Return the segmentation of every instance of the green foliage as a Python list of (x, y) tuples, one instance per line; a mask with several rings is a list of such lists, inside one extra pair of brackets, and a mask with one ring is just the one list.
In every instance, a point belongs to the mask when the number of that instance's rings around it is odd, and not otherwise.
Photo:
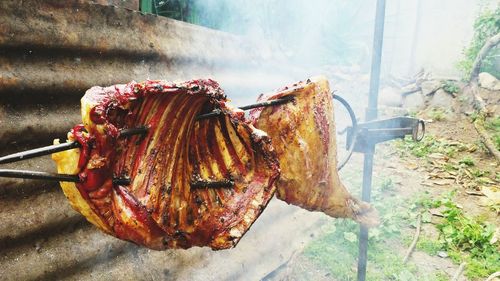
[[(430, 213), (426, 210), (438, 208), (444, 216), (436, 226), (439, 232), (439, 238), (430, 238), (422, 235), (417, 244), (416, 249), (434, 256), (440, 251), (446, 251), (451, 259), (458, 264), (462, 262), (467, 262), (466, 275), (472, 279), (483, 278), (496, 271), (500, 270), (500, 253), (498, 249), (498, 242), (491, 244), (494, 228), (480, 219), (466, 216), (460, 207), (452, 201), (457, 191), (452, 191), (442, 196), (437, 197), (429, 192), (424, 192), (409, 202), (395, 196), (389, 196), (395, 189), (394, 180), (389, 178), (374, 178), (373, 203), (380, 214), (381, 223), (379, 227), (370, 229), (368, 258), (369, 262), (368, 273), (369, 280), (449, 280), (449, 276), (442, 272), (432, 272), (428, 275), (420, 273), (411, 261), (406, 265), (402, 263), (402, 256), (397, 254), (396, 247), (407, 247), (413, 237), (402, 230), (415, 223), (417, 213), (422, 212), (422, 223), (431, 223)], [(336, 220), (326, 224), (323, 228), (323, 234), (306, 246), (303, 256), (314, 264), (327, 271), (340, 280), (356, 280), (356, 265), (358, 250), (358, 225), (352, 221), (342, 220)]]
[(428, 114), (430, 118), (434, 121), (442, 121), (446, 119), (446, 113), (444, 109), (442, 108), (432, 108), (430, 112)]
[(444, 272), (437, 272), (434, 277), (434, 280), (437, 281), (448, 281), (450, 280), (450, 276), (449, 276)]
[[(369, 230), (368, 273), (368, 280), (420, 280), (415, 265), (402, 263), (402, 256), (395, 254), (394, 247), (403, 240), (412, 240), (408, 237), (401, 231), (415, 221), (416, 213), (408, 211), (407, 207), (398, 207), (403, 205), (403, 198), (386, 196), (397, 188), (392, 178), (377, 178), (374, 180), (373, 203), (380, 214), (381, 225)], [(355, 222), (337, 219), (327, 224), (323, 229), (323, 234), (305, 247), (304, 256), (318, 266), (328, 271), (339, 280), (356, 280), (355, 266), (357, 261), (358, 249), (358, 238), (359, 226)], [(435, 280), (426, 276), (426, 280)]]
[(415, 117), (413, 118), (417, 117), (418, 112), (414, 110), (410, 110), (408, 113), (409, 118), (410, 117)]
[(497, 150), (500, 150), (500, 133), (495, 133), (493, 136), (493, 140)]
[(235, 17), (230, 11), (231, 6), (224, 1), (208, 1), (208, 2), (200, 0), (141, 0), (141, 10), (145, 12), (150, 12), (154, 14), (182, 21), (183, 21), (216, 29), (221, 29), (224, 23)]
[(451, 172), (459, 170), (459, 168), (455, 165), (451, 163), (445, 163), (443, 166), (444, 170), (448, 172)]
[(148, 12), (159, 15), (171, 18), (178, 20), (185, 21), (189, 22), (190, 15), (192, 12), (193, 0), (141, 0), (141, 11)]
[[(356, 275), (355, 266), (358, 253), (358, 242), (357, 235), (359, 228), (357, 224), (351, 221), (343, 220), (336, 220), (325, 227), (324, 232), (319, 238), (311, 242), (305, 249), (304, 256), (318, 266), (328, 271), (339, 280), (356, 280)], [(414, 265), (404, 265), (402, 262), (402, 257), (394, 254), (394, 250), (388, 239), (394, 239), (394, 230), (387, 230), (388, 226), (395, 222), (391, 222), (369, 231), (369, 247), (368, 258), (370, 266), (368, 270), (369, 280), (417, 280), (417, 271)], [(397, 237), (402, 235), (398, 233)]]
[(470, 278), (475, 278), (484, 277), (496, 271), (500, 270), (500, 252), (497, 247), (498, 242), (493, 244), (491, 242), (495, 229), (493, 225), (484, 222), (480, 219), (470, 217), (465, 215), (462, 209), (452, 200), (454, 193), (451, 193), (443, 198), (433, 199), (429, 196), (424, 196), (417, 200), (417, 204), (425, 208), (432, 208), (443, 207), (443, 220), (436, 226), (440, 232), (440, 237), (438, 242), (430, 242), (424, 239), (416, 246), (425, 251), (432, 253), (442, 249), (447, 251), (451, 259), (458, 263), (467, 262), (466, 275)]
[(442, 89), (447, 92), (451, 94), (455, 94), (459, 92), (460, 91), (460, 87), (454, 81), (450, 80), (447, 80), (443, 82)]
[(485, 127), (491, 134), (492, 132), (492, 138), (497, 150), (500, 150), (500, 116), (496, 116), (495, 118), (486, 122)]
[(382, 180), (380, 184), (380, 190), (383, 192), (390, 191), (394, 191), (395, 187), (393, 180), (390, 178), (386, 178)]
[(451, 200), (444, 200), (442, 203), (446, 208), (443, 213), (444, 217), (444, 221), (437, 226), (441, 233), (446, 247), (466, 251), (470, 251), (474, 256), (481, 255), (491, 247), (490, 241), (494, 233), (494, 229), (491, 225), (487, 225), (465, 216), (462, 210)]
[(407, 152), (419, 158), (424, 158), (433, 153), (441, 153), (449, 157), (453, 157), (460, 151), (464, 151), (468, 148), (462, 144), (455, 144), (451, 145), (448, 141), (442, 139), (438, 139), (431, 135), (427, 134), (422, 141), (418, 142), (413, 141), (411, 137), (408, 137), (403, 140), (396, 141), (396, 147), (404, 153)]
[(490, 171), (483, 170), (477, 169), (470, 169), (471, 174), (476, 178), (478, 178), (485, 177), (490, 175)]
[[(474, 35), (468, 47), (464, 51), (464, 58), (458, 64), (459, 69), (462, 71), (466, 80), (470, 77), (473, 65), (477, 55), (485, 43), (487, 39), (499, 33), (500, 31), (500, 6), (493, 11), (487, 10), (480, 14), (475, 21), (474, 26)], [(483, 61), (482, 71), (488, 72), (500, 79), (500, 70), (495, 65), (500, 54), (500, 48), (494, 48)]]
[(469, 156), (467, 156), (463, 158), (459, 161), (459, 164), (461, 164), (471, 167), (475, 165), (474, 160)]
[(443, 249), (443, 248), (442, 244), (438, 241), (436, 240), (430, 239), (427, 237), (421, 237), (418, 241), (416, 245), (416, 249), (424, 252), (432, 256), (436, 256), (439, 251)]

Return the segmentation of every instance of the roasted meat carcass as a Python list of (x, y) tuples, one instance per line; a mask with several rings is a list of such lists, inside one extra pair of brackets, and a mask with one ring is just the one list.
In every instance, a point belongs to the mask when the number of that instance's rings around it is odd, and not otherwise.
[[(78, 174), (81, 179), (80, 183), (61, 183), (62, 189), (73, 207), (95, 225), (107, 233), (153, 249), (184, 248), (195, 246), (208, 246), (215, 250), (233, 247), (261, 213), (275, 192), (274, 182), (279, 175), (279, 165), (270, 141), (264, 132), (256, 129), (245, 120), (243, 112), (227, 105), (225, 95), (216, 82), (209, 80), (195, 80), (182, 83), (151, 81), (106, 87), (92, 87), (82, 99), (82, 111), (83, 125), (76, 126), (67, 136), (70, 141), (77, 140), (80, 144), (80, 148), (53, 154), (59, 173)], [(145, 126), (149, 128), (147, 134), (121, 138), (120, 129)], [(217, 117), (201, 120), (195, 119), (199, 114), (209, 112), (216, 108), (223, 112)], [(114, 183), (113, 178), (130, 178), (130, 184)], [(211, 182), (229, 182), (230, 186), (203, 186)]]
[(311, 211), (321, 211), (333, 217), (350, 218), (369, 226), (375, 225), (378, 221), (376, 212), (369, 204), (362, 202), (351, 196), (340, 180), (337, 171), (336, 146), (336, 137), (333, 102), (328, 81), (323, 77), (317, 77), (284, 88), (276, 92), (260, 96), (258, 102), (272, 100), (291, 95), (295, 96), (295, 101), (270, 108), (260, 108), (252, 111), (251, 116), (256, 127), (266, 132), (270, 137), (279, 159), (281, 171), (280, 177), (276, 182), (278, 198), (290, 204), (296, 205)]

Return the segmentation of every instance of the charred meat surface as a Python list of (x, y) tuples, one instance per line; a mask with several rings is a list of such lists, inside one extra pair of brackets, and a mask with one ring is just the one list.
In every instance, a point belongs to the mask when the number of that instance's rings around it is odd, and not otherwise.
[[(216, 82), (211, 80), (195, 80), (181, 83), (158, 81), (134, 82), (124, 85), (90, 88), (82, 99), (82, 113), (83, 125), (76, 125), (68, 135), (70, 141), (76, 140), (81, 144), (80, 148), (53, 154), (59, 173), (78, 174), (82, 183), (61, 183), (62, 188), (73, 207), (95, 225), (109, 234), (153, 249), (184, 248), (195, 246), (208, 246), (214, 249), (226, 249), (234, 246), (261, 213), (275, 192), (274, 181), (279, 177), (279, 165), (270, 140), (264, 132), (256, 129), (245, 120), (243, 112), (227, 105), (225, 95)], [(120, 138), (120, 129), (145, 126), (149, 128), (146, 134)], [(216, 117), (197, 121), (196, 116), (219, 108), (223, 113)], [(130, 185), (121, 185), (112, 181), (116, 178), (130, 178)]]
[(276, 182), (278, 198), (290, 204), (296, 205), (311, 211), (320, 211), (337, 218), (351, 218), (366, 225), (375, 225), (378, 221), (376, 211), (368, 204), (358, 200), (351, 195), (342, 183), (337, 172), (336, 139), (334, 117), (334, 109), (328, 81), (322, 77), (317, 77), (284, 88), (276, 92), (260, 96), (258, 102), (266, 101), (293, 95), (296, 99), (292, 102), (270, 108), (260, 108), (252, 111), (251, 116), (256, 127), (264, 131), (270, 136), (280, 163), (281, 173), (280, 177)]

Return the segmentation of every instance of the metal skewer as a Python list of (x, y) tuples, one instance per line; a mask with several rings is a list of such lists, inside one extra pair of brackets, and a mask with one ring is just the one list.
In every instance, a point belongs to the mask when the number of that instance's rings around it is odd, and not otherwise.
[[(13, 178), (33, 179), (48, 180), (67, 182), (74, 182), (76, 183), (81, 182), (81, 178), (78, 175), (62, 174), (43, 172), (36, 171), (22, 170), (4, 169), (0, 169), (0, 177)], [(117, 185), (126, 185), (130, 184), (130, 179), (126, 178), (114, 178), (113, 183)]]
[[(265, 107), (283, 104), (292, 101), (296, 97), (292, 96), (287, 96), (285, 97), (273, 100), (257, 103), (240, 107), (239, 108), (239, 109), (244, 110), (248, 110), (261, 107)], [(216, 109), (211, 112), (204, 114), (196, 116), (196, 120), (201, 120), (213, 117), (219, 116), (222, 112), (221, 110), (217, 109)]]
[(43, 172), (34, 171), (20, 170), (4, 169), (0, 169), (0, 177), (15, 178), (32, 179), (51, 180), (69, 182), (80, 182), (80, 178), (77, 175), (59, 174)]
[(73, 142), (65, 143), (38, 148), (30, 150), (12, 154), (0, 158), (0, 164), (4, 164), (9, 163), (20, 161), (36, 157), (50, 154), (58, 152), (72, 149), (80, 147), (80, 144), (75, 141)]
[(234, 181), (225, 179), (220, 181), (215, 181), (199, 180), (191, 182), (191, 188), (215, 188), (226, 187), (226, 188), (235, 186), (234, 185)]
[[(24, 160), (29, 159), (40, 156), (48, 155), (54, 153), (72, 149), (80, 147), (80, 144), (76, 141), (73, 142), (65, 143), (43, 147), (16, 153), (2, 157), (0, 157), (0, 164), (5, 164)], [(124, 129), (120, 131), (120, 137), (127, 137), (133, 135), (140, 134), (144, 134), (148, 131), (147, 127), (136, 127), (138, 128)]]
[[(0, 158), (0, 164), (16, 162), (40, 156), (48, 155), (54, 153), (81, 147), (77, 141), (73, 142), (65, 143), (38, 148), (8, 155)], [(69, 182), (79, 182), (82, 180), (76, 175), (58, 174), (52, 173), (33, 171), (22, 170), (0, 169), (0, 177), (31, 179), (51, 180)], [(202, 180), (190, 183), (192, 188), (232, 187), (235, 183), (231, 180), (215, 181), (209, 181)], [(295, 99), (292, 95), (279, 99), (238, 107), (242, 110), (247, 110), (260, 107), (265, 107), (287, 103)], [(142, 135), (148, 133), (148, 128), (144, 126), (140, 127), (120, 130), (120, 137), (128, 137), (134, 135)], [(209, 113), (200, 115), (195, 120), (200, 120), (220, 115), (223, 111), (216, 109)], [(113, 183), (117, 185), (126, 185), (130, 184), (130, 179), (126, 178), (114, 178)]]
[[(49, 180), (63, 182), (73, 182), (78, 183), (82, 181), (78, 175), (62, 174), (43, 172), (23, 170), (0, 169), (0, 177), (13, 178), (34, 179), (45, 180)], [(216, 188), (223, 187), (228, 188), (234, 186), (234, 182), (230, 180), (212, 181), (199, 180), (191, 183), (191, 188)], [(129, 185), (131, 181), (129, 178), (113, 178), (113, 184), (118, 185)]]

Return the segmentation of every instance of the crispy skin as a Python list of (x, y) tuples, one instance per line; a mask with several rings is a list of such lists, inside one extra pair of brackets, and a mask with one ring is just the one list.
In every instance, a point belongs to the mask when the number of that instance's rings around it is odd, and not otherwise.
[(277, 197), (290, 204), (296, 205), (311, 211), (321, 211), (333, 217), (351, 218), (359, 222), (370, 226), (377, 223), (377, 215), (375, 211), (369, 204), (362, 202), (351, 196), (340, 180), (337, 172), (336, 143), (333, 102), (331, 96), (328, 81), (323, 77), (317, 77), (290, 86), (276, 92), (259, 97), (259, 102), (291, 95), (295, 95), (295, 101), (271, 108), (258, 109), (250, 112), (256, 127), (266, 132), (270, 136), (280, 162), (281, 174), (277, 183)]
[[(63, 190), (73, 207), (82, 214), (92, 223), (107, 233), (153, 249), (184, 248), (195, 246), (208, 246), (215, 250), (233, 247), (260, 214), (274, 194), (274, 181), (279, 175), (279, 166), (270, 141), (266, 134), (256, 129), (245, 120), (242, 111), (233, 109), (226, 104), (226, 98), (216, 82), (209, 80), (196, 80), (177, 84), (161, 81), (151, 81), (106, 87), (92, 87), (82, 99), (82, 113), (83, 125), (76, 126), (68, 136), (69, 140), (78, 140), (83, 148), (53, 154), (60, 173), (78, 174), (83, 180), (82, 184), (61, 183)], [(235, 183), (233, 187), (191, 188), (191, 182), (198, 180), (215, 180), (231, 179)], [(119, 138), (119, 129), (148, 125), (149, 129), (147, 135)], [(195, 116), (219, 107), (223, 113), (218, 117), (197, 121)], [(113, 184), (112, 177), (130, 176), (131, 184), (125, 186)]]

